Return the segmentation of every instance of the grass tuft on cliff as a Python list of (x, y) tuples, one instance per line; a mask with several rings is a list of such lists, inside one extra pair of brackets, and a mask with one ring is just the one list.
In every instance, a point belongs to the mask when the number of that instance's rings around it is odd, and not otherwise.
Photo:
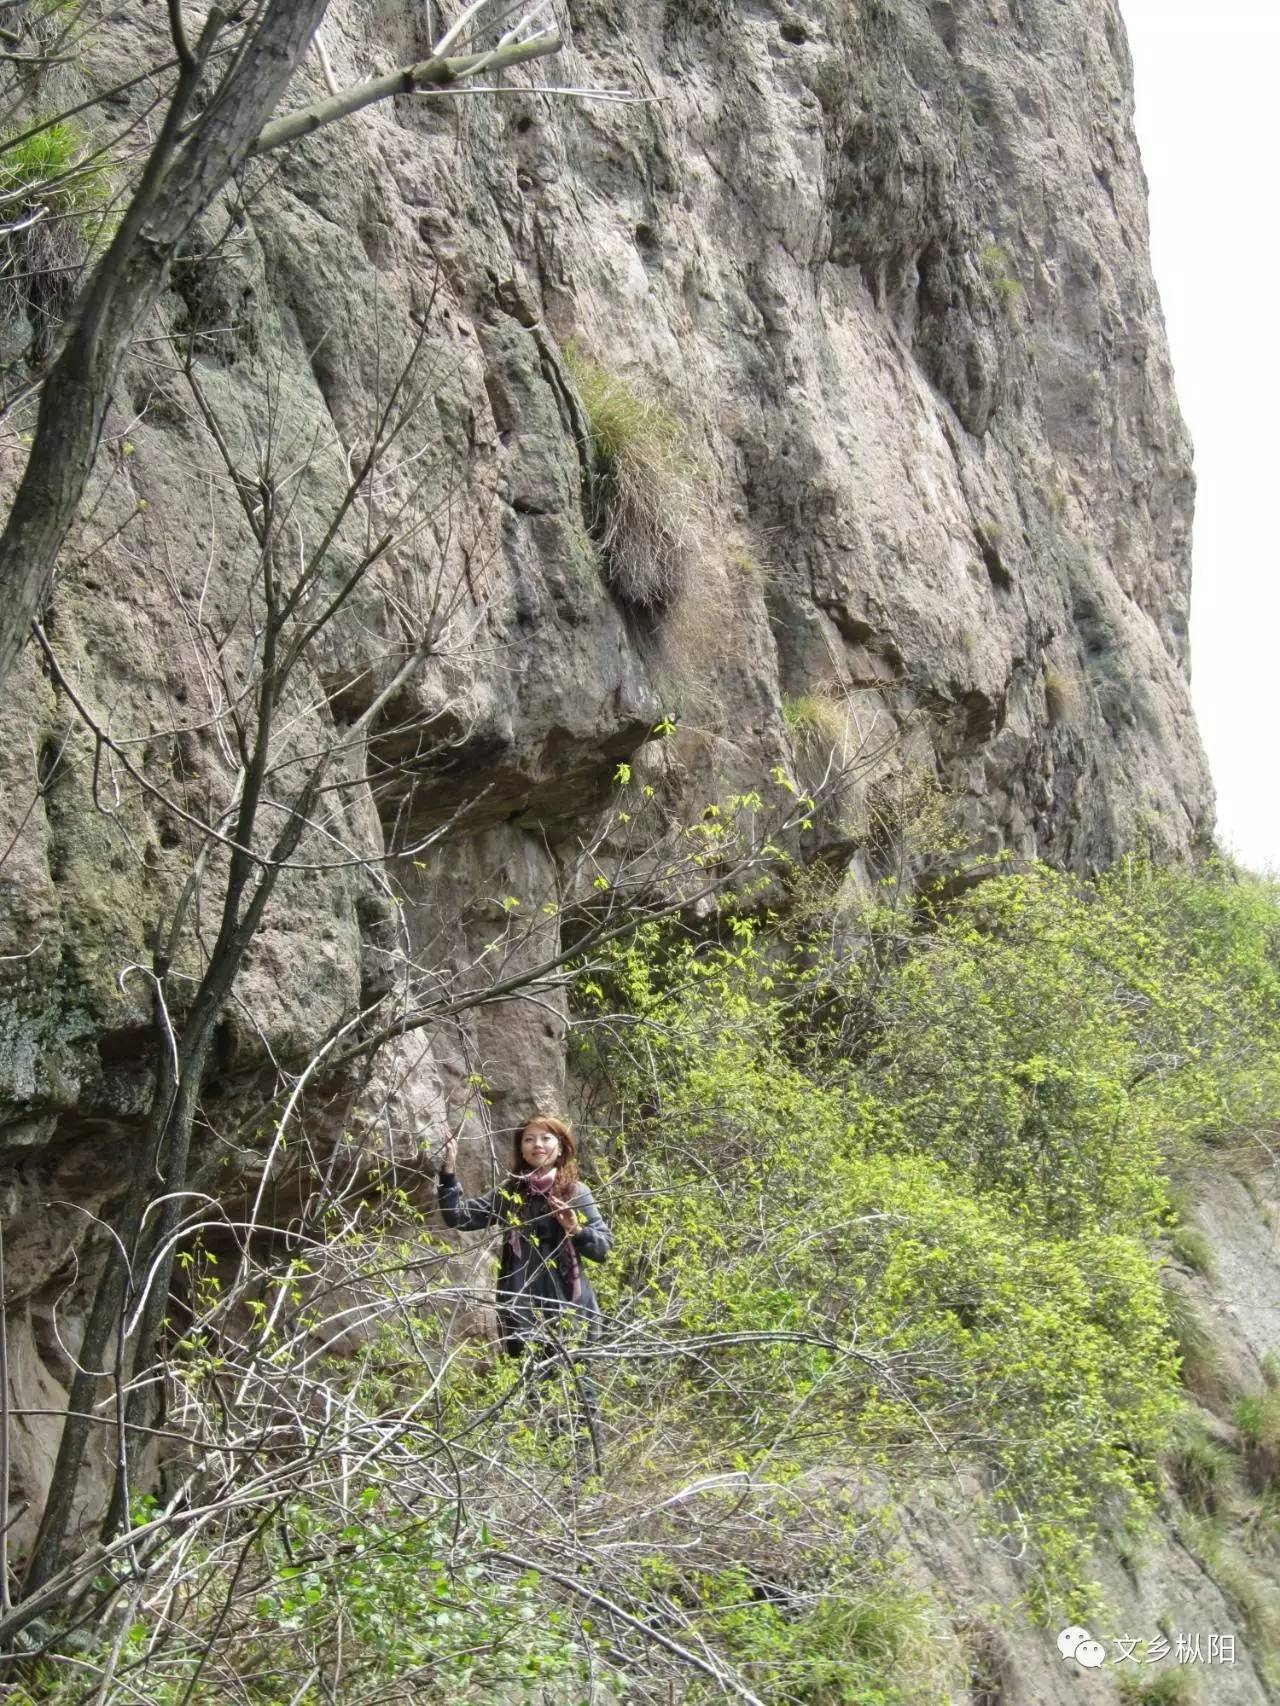
[(841, 707), (832, 697), (822, 694), (784, 695), (782, 701), (783, 719), (798, 745), (814, 745), (838, 746), (843, 743), (846, 732), (846, 717)]
[(111, 181), (84, 134), (72, 122), (59, 120), (33, 132), (0, 141), (0, 282), (7, 316), (26, 316), (32, 327), (32, 359), (39, 359), (51, 345), (79, 269), (102, 234)]
[(1050, 669), (1045, 672), (1044, 689), (1047, 719), (1052, 727), (1070, 721), (1080, 705), (1080, 690), (1076, 681), (1059, 670)]
[(673, 604), (690, 583), (702, 551), (699, 482), (683, 424), (666, 407), (586, 356), (575, 340), (564, 353), (585, 412), (595, 453), (596, 479), (591, 498), (591, 526), (607, 562), (610, 581), (623, 601), (643, 609), (661, 609)]

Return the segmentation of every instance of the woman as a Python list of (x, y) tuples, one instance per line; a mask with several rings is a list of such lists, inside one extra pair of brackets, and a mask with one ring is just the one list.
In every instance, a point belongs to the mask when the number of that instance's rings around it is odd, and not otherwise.
[[(600, 1313), (582, 1259), (604, 1261), (613, 1241), (588, 1188), (577, 1177), (574, 1140), (567, 1124), (555, 1118), (538, 1114), (515, 1135), (513, 1170), (501, 1186), (481, 1197), (465, 1198), (456, 1175), (457, 1137), (446, 1141), (439, 1180), (439, 1205), (447, 1226), (465, 1231), (503, 1226), (496, 1300), (501, 1343), (508, 1354), (520, 1356), (531, 1350), (540, 1353), (539, 1374), (555, 1374), (558, 1358), (563, 1366), (565, 1340), (600, 1338)], [(594, 1388), (588, 1377), (578, 1376), (598, 1468), (599, 1442)]]

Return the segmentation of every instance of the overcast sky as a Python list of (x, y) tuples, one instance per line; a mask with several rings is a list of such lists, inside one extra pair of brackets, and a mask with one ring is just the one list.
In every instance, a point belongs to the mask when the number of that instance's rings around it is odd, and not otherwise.
[(1280, 436), (1275, 425), (1280, 402), (1280, 141), (1280, 0), (1120, 0), (1135, 64), (1138, 132), (1150, 187), (1155, 272), (1168, 324), (1178, 392), (1195, 444), (1197, 481), (1192, 616), (1193, 696), (1218, 792), (1219, 839), (1250, 867), (1280, 867), (1280, 585), (1275, 508), (1280, 495)]

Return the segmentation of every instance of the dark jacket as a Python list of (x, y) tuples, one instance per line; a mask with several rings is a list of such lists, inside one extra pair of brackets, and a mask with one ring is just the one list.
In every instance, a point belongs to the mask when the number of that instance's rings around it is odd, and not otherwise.
[(439, 1174), (439, 1204), (446, 1225), (459, 1230), (478, 1230), (503, 1225), (497, 1292), (498, 1329), (505, 1350), (518, 1355), (542, 1322), (569, 1327), (571, 1318), (584, 1326), (589, 1340), (600, 1336), (600, 1315), (590, 1280), (579, 1258), (604, 1262), (612, 1245), (612, 1235), (602, 1219), (589, 1189), (579, 1181), (569, 1202), (581, 1222), (576, 1233), (569, 1235), (539, 1198), (525, 1191), (515, 1178), (481, 1196), (465, 1198), (455, 1173)]

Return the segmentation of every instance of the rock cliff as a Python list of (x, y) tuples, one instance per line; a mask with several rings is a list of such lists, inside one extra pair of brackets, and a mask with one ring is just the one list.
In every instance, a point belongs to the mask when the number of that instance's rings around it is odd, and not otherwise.
[[(568, 100), (521, 90), (490, 99), (389, 102), (311, 140), (232, 193), (164, 299), (164, 329), (193, 334), (205, 390), (244, 443), (318, 444), (304, 483), (308, 525), (332, 506), (375, 397), (423, 323), (432, 367), (430, 430), (418, 423), (440, 559), (468, 571), (469, 638), (383, 738), (377, 822), (351, 828), (402, 846), (461, 803), (474, 808), (443, 861), (464, 892), (507, 863), (549, 865), (622, 756), (637, 753), (664, 712), (679, 723), (667, 758), (692, 802), (721, 780), (755, 780), (789, 751), (785, 702), (827, 695), (894, 736), (879, 768), (927, 762), (960, 802), (972, 844), (1089, 868), (1141, 842), (1174, 853), (1206, 844), (1210, 791), (1186, 693), (1191, 476), (1150, 267), (1124, 33), (1114, 4), (696, 4), (661, 7), (578, 4), (557, 79), (645, 95), (637, 104)], [(92, 755), (60, 744), (72, 721), (32, 654), (7, 703), (4, 941), (6, 985), (3, 1087), (26, 1144), (47, 1139), (49, 1120), (127, 1114), (130, 1036), (145, 1001), (126, 978), (171, 890), (175, 827), (144, 801), (127, 827), (94, 807)], [(237, 521), (170, 364), (141, 351), (115, 407), (103, 521), (145, 506), (122, 536), (62, 572), (51, 619), (75, 678), (125, 739), (179, 727), (166, 761), (199, 768), (201, 679), (185, 598), (229, 613), (243, 592)], [(690, 453), (695, 558), (676, 610), (628, 608), (589, 538), (582, 480), (584, 417), (563, 351), (572, 340), (682, 423)], [(248, 1005), (263, 1036), (295, 1051), (356, 1000), (373, 909), (350, 881), (278, 911)], [(331, 63), (343, 79), (386, 68), (424, 50), (420, 7), (333, 6), (323, 30)], [(373, 607), (341, 637), (334, 668), (376, 664), (388, 619)], [(117, 18), (94, 42), (104, 76), (140, 57), (149, 23)], [(409, 763), (415, 708), (434, 755)]]

